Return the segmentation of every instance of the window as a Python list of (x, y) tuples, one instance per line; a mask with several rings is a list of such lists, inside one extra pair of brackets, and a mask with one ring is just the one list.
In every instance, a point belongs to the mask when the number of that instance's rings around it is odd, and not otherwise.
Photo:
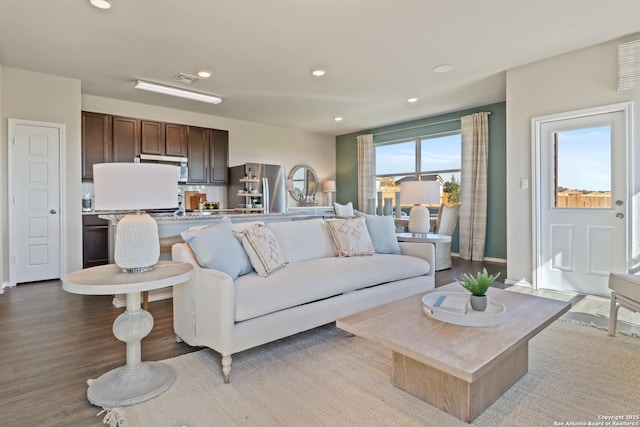
[(391, 198), (395, 206), (395, 193), (399, 191), (399, 182), (404, 179), (417, 179), (418, 175), (438, 175), (443, 183), (443, 192), (442, 203), (459, 203), (460, 191), (461, 159), (461, 134), (457, 132), (450, 134), (418, 138), (411, 140), (375, 145), (375, 152), (376, 182), (378, 192), (382, 192), (383, 198)]
[(555, 132), (553, 136), (554, 186), (554, 208), (564, 208), (611, 209), (611, 125), (603, 126), (584, 128)]

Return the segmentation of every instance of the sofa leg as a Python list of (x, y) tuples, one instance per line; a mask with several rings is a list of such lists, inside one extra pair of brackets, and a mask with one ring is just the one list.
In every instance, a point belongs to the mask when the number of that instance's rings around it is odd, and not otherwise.
[(608, 333), (611, 336), (615, 336), (616, 332), (617, 321), (618, 311), (620, 306), (616, 300), (616, 296), (615, 292), (612, 292), (611, 297), (610, 313)]
[(231, 355), (222, 355), (222, 369), (224, 381), (224, 383), (229, 383), (230, 381), (230, 376), (232, 359)]

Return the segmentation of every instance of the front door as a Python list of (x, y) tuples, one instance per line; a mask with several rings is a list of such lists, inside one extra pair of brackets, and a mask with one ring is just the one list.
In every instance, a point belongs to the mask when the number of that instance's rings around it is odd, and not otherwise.
[(537, 121), (537, 145), (538, 162), (535, 210), (537, 216), (536, 263), (535, 286), (541, 288), (604, 296), (609, 296), (608, 279), (610, 272), (626, 272), (628, 264), (627, 222), (628, 206), (628, 174), (627, 109), (618, 107), (599, 110), (590, 110)]
[(61, 261), (60, 168), (61, 130), (60, 126), (21, 121), (10, 120), (9, 125), (11, 134), (10, 147), (10, 233), (11, 247), (10, 259), (11, 263), (10, 274), (12, 284), (34, 281), (61, 278)]

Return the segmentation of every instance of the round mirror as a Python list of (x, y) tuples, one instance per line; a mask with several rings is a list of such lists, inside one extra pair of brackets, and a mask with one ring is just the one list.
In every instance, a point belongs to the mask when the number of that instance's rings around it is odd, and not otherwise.
[(315, 172), (311, 167), (304, 165), (297, 165), (291, 170), (290, 175), (291, 184), (290, 193), (294, 200), (303, 203), (314, 202), (318, 184)]

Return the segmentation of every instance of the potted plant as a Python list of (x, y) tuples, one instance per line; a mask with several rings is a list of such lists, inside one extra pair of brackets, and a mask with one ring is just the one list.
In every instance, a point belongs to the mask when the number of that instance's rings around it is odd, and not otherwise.
[(500, 273), (493, 275), (489, 275), (485, 267), (482, 272), (477, 273), (476, 277), (463, 273), (461, 278), (457, 280), (459, 284), (469, 291), (471, 293), (470, 300), (472, 308), (477, 311), (486, 311), (487, 303), (486, 291), (498, 277)]

